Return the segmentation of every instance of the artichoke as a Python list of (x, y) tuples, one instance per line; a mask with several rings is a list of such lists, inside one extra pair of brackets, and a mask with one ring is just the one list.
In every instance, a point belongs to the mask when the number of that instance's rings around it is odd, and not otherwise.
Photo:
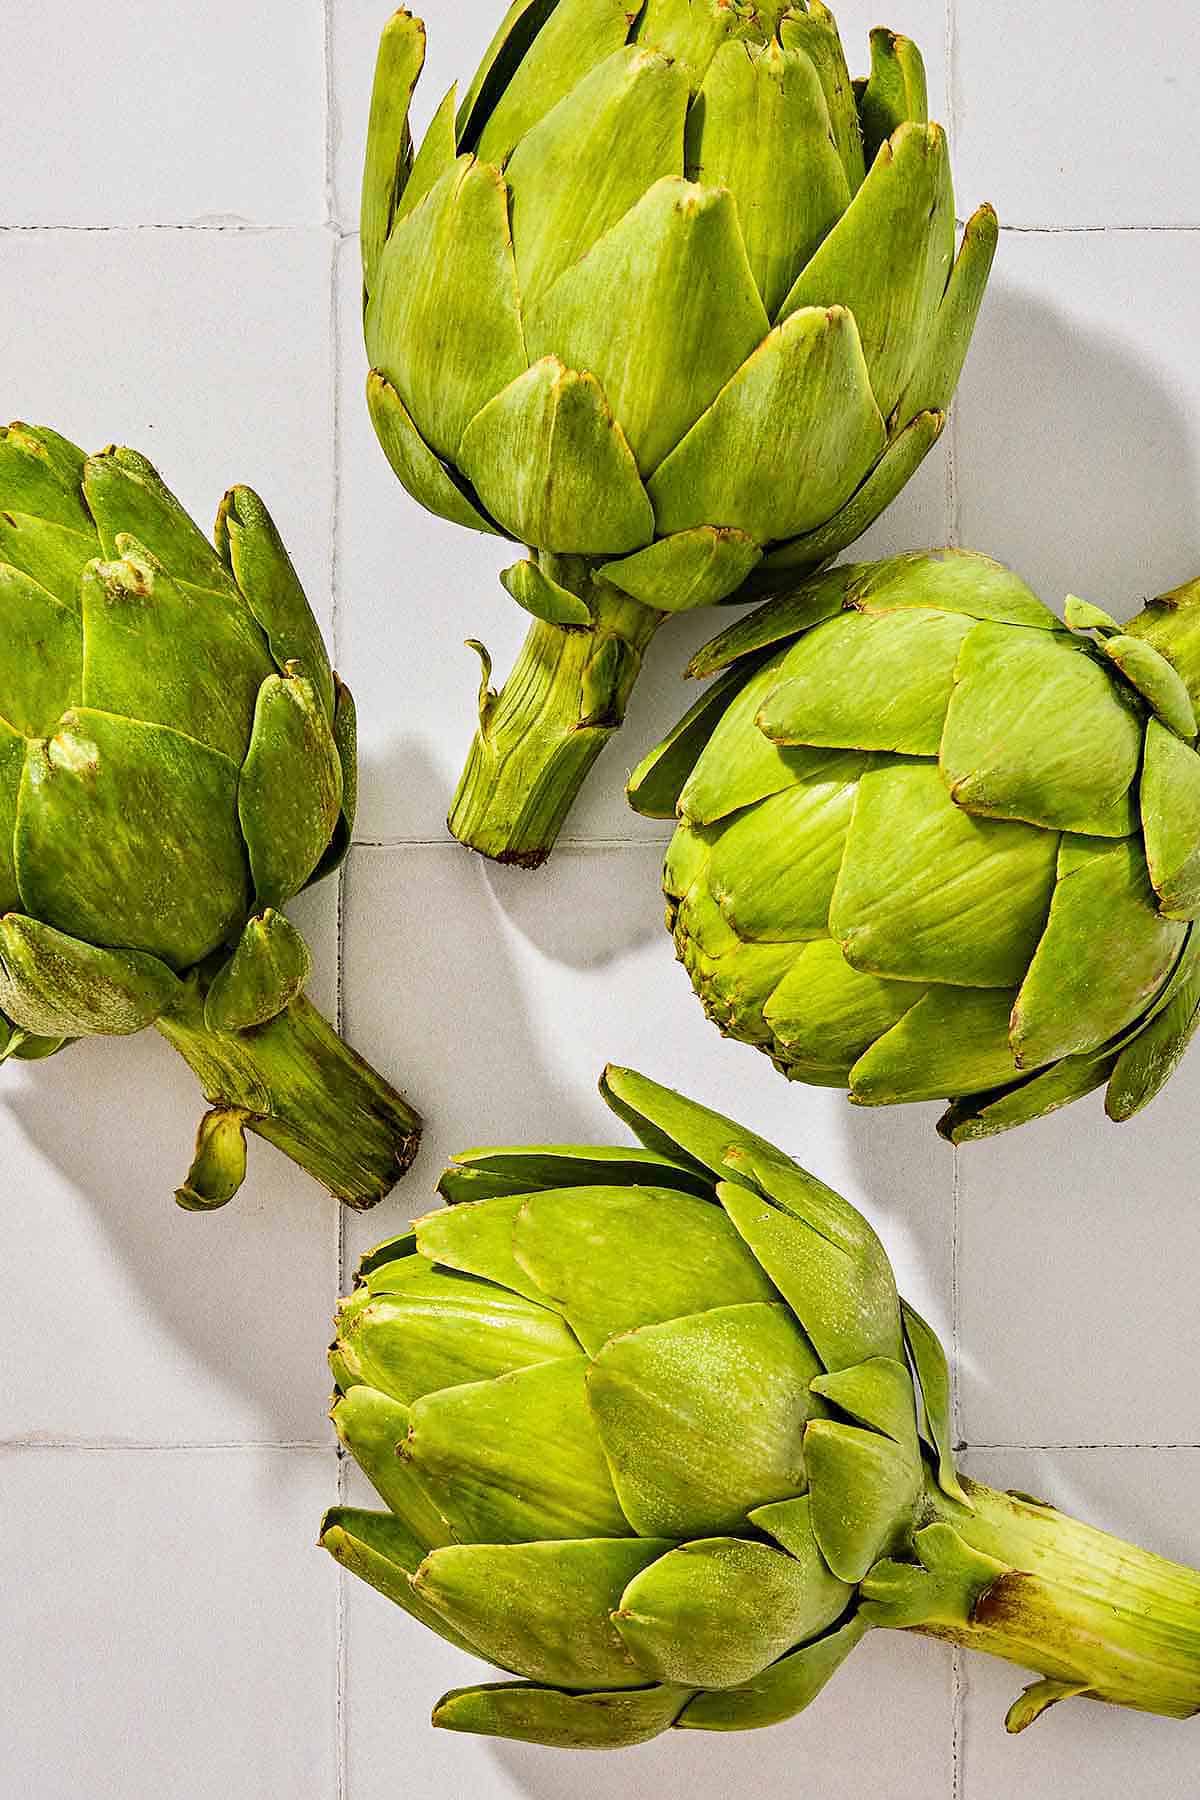
[(1019, 1731), (1051, 1703), (1074, 1695), (1180, 1718), (1200, 1712), (1200, 1574), (1137, 1550), (1026, 1497), (1001, 1494), (957, 1475), (952, 1457), (947, 1360), (933, 1331), (900, 1298), (881, 1242), (855, 1209), (763, 1139), (631, 1071), (608, 1069), (601, 1092), (645, 1147), (476, 1150), (457, 1159), (440, 1184), (450, 1204), (366, 1257), (332, 1349), (335, 1427), (389, 1510), (337, 1507), (325, 1517), (321, 1541), (336, 1559), (450, 1641), (520, 1678), (452, 1691), (434, 1708), (435, 1725), (568, 1747), (618, 1747), (673, 1727), (728, 1730), (770, 1725), (803, 1710), (871, 1626), (913, 1629), (996, 1654), (1043, 1675), (1010, 1710), (1008, 1728)]
[(1033, 1120), (1106, 1084), (1109, 1117), (1122, 1122), (1150, 1102), (1174, 1071), (1200, 1017), (1200, 785), (1194, 704), (1200, 700), (1200, 581), (1158, 598), (1124, 629), (1098, 607), (1070, 599), (1064, 626), (1015, 574), (980, 554), (946, 550), (839, 568), (804, 582), (726, 632), (693, 659), (693, 674), (724, 673), (633, 776), (629, 795), (639, 811), (680, 820), (664, 867), (668, 925), (705, 1010), (724, 1032), (763, 1048), (788, 1078), (844, 1088), (862, 1105), (951, 1099), (938, 1129), (957, 1144)]
[(650, 636), (668, 614), (727, 599), (749, 580), (820, 567), (856, 539), (900, 491), (942, 431), (997, 245), (996, 216), (985, 206), (969, 223), (955, 263), (955, 211), (945, 133), (928, 122), (924, 69), (915, 44), (884, 29), (873, 32), (871, 76), (852, 84), (833, 17), (821, 0), (645, 0), (515, 0), (461, 103), (450, 89), (414, 157), (407, 112), (424, 57), (424, 26), (402, 10), (386, 25), (379, 54), (364, 173), (361, 237), (370, 412), (383, 449), (405, 489), (434, 514), (529, 547), (501, 582), (535, 622), (504, 690), (492, 692), (486, 651), (476, 739), (449, 816), (452, 833), (486, 855), (532, 868), (544, 860), (593, 761), (621, 721)]
[(348, 691), (332, 673), (316, 622), (265, 506), (244, 486), (225, 495), (211, 546), (142, 455), (117, 447), (89, 457), (54, 431), (13, 424), (0, 436), (0, 1059), (45, 1057), (79, 1036), (133, 1033), (153, 1023), (198, 1073), (212, 1108), (200, 1125), (194, 1164), (176, 1198), (193, 1209), (225, 1203), (245, 1175), (245, 1128), (270, 1140), (352, 1206), (381, 1199), (412, 1159), (420, 1121), (392, 1088), (349, 1049), (302, 993), (312, 962), (305, 942), (279, 909), (300, 890), (336, 867), (349, 847), (356, 781), (354, 707)]

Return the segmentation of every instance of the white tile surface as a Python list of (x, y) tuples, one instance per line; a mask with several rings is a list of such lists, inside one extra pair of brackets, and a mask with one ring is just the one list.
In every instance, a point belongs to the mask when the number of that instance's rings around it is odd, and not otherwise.
[(1197, 225), (1200, 221), (1200, 178), (1194, 158), (1194, 72), (1200, 52), (1200, 21), (1192, 8), (1166, 5), (1139, 8), (1097, 7), (1088, 0), (1054, 0), (1053, 10), (1018, 19), (1002, 0), (963, 0), (955, 6), (957, 49), (954, 96), (961, 179), (985, 188), (1010, 224), (1024, 226)]
[[(682, 1734), (623, 1756), (578, 1758), (430, 1731), (428, 1705), (472, 1667), (311, 1548), (339, 1478), (324, 1419), (328, 1314), (358, 1252), (428, 1206), (449, 1153), (484, 1138), (612, 1138), (594, 1082), (607, 1057), (663, 1075), (776, 1139), (870, 1212), (886, 1238), (906, 1292), (959, 1350), (959, 1426), (978, 1477), (1031, 1488), (1169, 1554), (1200, 1562), (1196, 1481), (1199, 1444), (1194, 1067), (1137, 1124), (1115, 1132), (1089, 1104), (958, 1158), (932, 1134), (937, 1108), (855, 1113), (835, 1094), (785, 1085), (761, 1057), (706, 1028), (660, 926), (661, 826), (632, 818), (620, 798), (624, 772), (689, 699), (675, 673), (722, 618), (680, 620), (652, 647), (625, 733), (600, 764), (555, 864), (537, 876), (488, 869), (445, 841), (444, 811), (471, 732), (475, 671), (461, 638), (481, 635), (503, 673), (522, 637), (522, 616), (496, 583), (505, 548), (422, 514), (391, 478), (364, 414), (355, 231), (365, 104), (386, 3), (342, 0), (91, 8), (17, 0), (5, 10), (6, 104), (0, 126), (0, 368), (5, 414), (50, 421), (90, 446), (116, 439), (142, 447), (205, 523), (231, 480), (251, 481), (271, 506), (360, 701), (364, 792), (340, 935), (332, 887), (294, 909), (318, 954), (317, 1000), (333, 1010), (340, 949), (347, 1034), (426, 1110), (427, 1144), (411, 1178), (370, 1217), (344, 1216), (267, 1145), (253, 1142), (247, 1188), (224, 1214), (184, 1218), (171, 1203), (200, 1107), (192, 1076), (152, 1034), (0, 1075), (0, 1185), (10, 1222), (0, 1343), (0, 1472), (7, 1630), (0, 1641), (0, 1795), (42, 1800), (276, 1800), (560, 1800), (707, 1800), (801, 1787), (825, 1799), (1182, 1800), (1195, 1792), (1194, 1728), (1065, 1706), (1015, 1742), (1000, 1727), (1020, 1677), (983, 1663), (966, 1669), (956, 1710), (950, 1654), (918, 1639), (869, 1639), (806, 1718), (755, 1739)], [(1199, 95), (1197, 27), (1161, 0), (1130, 18), (1067, 0), (1027, 21), (966, 0), (899, 0), (879, 10), (926, 51), (934, 112), (953, 127), (960, 215), (991, 196), (1019, 229), (1006, 232), (952, 434), (862, 549), (870, 555), (958, 538), (1013, 560), (1053, 603), (1070, 587), (1117, 608), (1200, 569), (1199, 302), (1200, 220), (1188, 127)], [(491, 37), (501, 0), (434, 1), (417, 127)], [(853, 68), (863, 70), (875, 0), (837, 6)], [(1028, 1444), (1135, 1447), (1029, 1451)]]
[(324, 216), (325, 143), (322, 129), (324, 16), (321, 0), (208, 0), (202, 11), (168, 0), (163, 4), (80, 5), (77, 0), (7, 0), (4, 12), (6, 82), (0, 129), (4, 224), (87, 226), (231, 222), (279, 224), (318, 223)]
[(333, 1457), (325, 1450), (0, 1450), (6, 1528), (0, 1540), (0, 1578), (5, 1596), (5, 1630), (0, 1639), (0, 1673), (6, 1701), (0, 1713), (0, 1783), (13, 1800), (119, 1800), (165, 1794), (188, 1800), (316, 1800), (336, 1793), (335, 1622), (324, 1561), (313, 1545), (313, 1523), (333, 1478)]

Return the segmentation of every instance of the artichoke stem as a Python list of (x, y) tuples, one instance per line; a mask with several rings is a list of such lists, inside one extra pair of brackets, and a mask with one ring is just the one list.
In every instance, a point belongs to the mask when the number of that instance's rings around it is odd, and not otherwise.
[(506, 683), (480, 707), (480, 724), (448, 816), (449, 829), (461, 843), (497, 861), (533, 870), (547, 859), (569, 811), (599, 753), (620, 726), (648, 643), (666, 615), (643, 605), (593, 575), (584, 559), (541, 557), (541, 567), (557, 583), (585, 600), (592, 614), (590, 625), (575, 626), (535, 620)]
[[(382, 1199), (411, 1164), (418, 1145), (421, 1121), (396, 1090), (340, 1039), (333, 1027), (302, 993), (267, 1023), (236, 1032), (217, 1032), (206, 1027), (200, 984), (192, 982), (179, 1005), (156, 1021), (157, 1030), (177, 1049), (195, 1073), (215, 1113), (203, 1120), (193, 1177), (201, 1164), (214, 1119), (237, 1118), (244, 1127), (276, 1145), (339, 1199), (355, 1209), (367, 1209)], [(241, 1176), (235, 1172), (232, 1181), (201, 1199), (192, 1194), (192, 1178), (181, 1191), (184, 1205), (221, 1204), (232, 1195)]]
[[(1200, 1572), (1131, 1545), (1024, 1495), (1000, 1492), (964, 1479), (971, 1512), (929, 1487), (932, 1510), (979, 1559), (970, 1574), (956, 1553), (939, 1546), (927, 1553), (931, 1575), (943, 1578), (942, 1599), (929, 1621), (913, 1621), (915, 1629), (1018, 1664), (1044, 1677), (1020, 1696), (1008, 1714), (1008, 1730), (1021, 1731), (1057, 1700), (1079, 1696), (1180, 1719), (1200, 1714)], [(957, 1604), (945, 1602), (957, 1586)], [(986, 1571), (987, 1560), (1004, 1567)]]

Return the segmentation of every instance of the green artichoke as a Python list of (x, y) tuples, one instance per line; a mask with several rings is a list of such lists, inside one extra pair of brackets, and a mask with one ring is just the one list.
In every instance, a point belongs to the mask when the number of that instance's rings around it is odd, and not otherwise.
[(536, 621), (504, 691), (493, 693), (485, 651), (478, 734), (448, 820), (456, 837), (487, 855), (533, 868), (544, 859), (591, 764), (621, 721), (649, 639), (666, 615), (729, 598), (751, 578), (820, 567), (864, 531), (900, 491), (939, 435), (963, 362), (996, 247), (996, 216), (985, 206), (969, 223), (955, 264), (955, 210), (945, 133), (928, 121), (924, 68), (915, 44), (884, 29), (873, 32), (871, 76), (852, 84), (832, 13), (818, 0), (759, 5), (727, 0), (515, 0), (460, 105), (450, 89), (414, 157), (407, 112), (424, 57), (424, 26), (402, 10), (383, 31), (366, 150), (361, 232), (370, 413), (385, 453), (406, 490), (434, 514), (529, 547), (501, 581)]
[(955, 1143), (982, 1137), (1039, 1117), (1106, 1084), (1109, 1117), (1122, 1122), (1150, 1102), (1173, 1072), (1200, 1018), (1200, 774), (1194, 704), (1200, 700), (1200, 581), (1157, 599), (1125, 629), (1096, 607), (1069, 600), (1066, 628), (1015, 575), (985, 556), (949, 550), (836, 569), (800, 585), (722, 635), (693, 659), (692, 673), (725, 673), (633, 776), (629, 796), (640, 812), (680, 819), (664, 868), (669, 928), (706, 1011), (724, 1032), (763, 1048), (787, 1077), (847, 1089), (863, 1105), (950, 1098), (939, 1129)]
[(336, 867), (349, 847), (356, 781), (354, 705), (331, 670), (318, 627), (265, 506), (247, 487), (231, 489), (219, 511), (213, 549), (142, 455), (117, 447), (89, 457), (55, 432), (14, 423), (0, 434), (0, 1056), (39, 1058), (82, 1036), (132, 1033), (154, 1023), (197, 1072), (213, 1108), (201, 1123), (194, 1164), (177, 1197), (188, 1207), (219, 1206), (234, 1195), (245, 1172), (245, 1128), (271, 1140), (351, 1205), (367, 1206), (387, 1192), (412, 1158), (420, 1122), (395, 1091), (348, 1048), (302, 993), (312, 961), (304, 941), (279, 909), (303, 888)]
[(950, 1442), (948, 1364), (935, 1334), (901, 1299), (880, 1240), (853, 1207), (756, 1135), (628, 1070), (608, 1069), (601, 1092), (646, 1148), (481, 1149), (458, 1158), (440, 1186), (450, 1205), (366, 1257), (332, 1349), (335, 1428), (390, 1510), (333, 1509), (321, 1535), (334, 1557), (445, 1638), (521, 1679), (451, 1691), (434, 1708), (434, 1724), (567, 1747), (625, 1746), (676, 1726), (723, 1731), (773, 1724), (803, 1710), (871, 1626), (916, 1629), (1042, 1672), (1008, 1714), (1017, 1731), (1055, 1701), (1075, 1695), (1181, 1718), (1200, 1712), (1200, 1574), (1142, 1552), (1025, 1497), (998, 1493), (956, 1475)]

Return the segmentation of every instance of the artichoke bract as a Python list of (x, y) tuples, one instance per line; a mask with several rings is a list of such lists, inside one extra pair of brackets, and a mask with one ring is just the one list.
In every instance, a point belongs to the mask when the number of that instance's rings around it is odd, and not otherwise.
[(914, 1629), (1006, 1658), (1042, 1675), (1008, 1713), (1009, 1730), (1022, 1730), (1052, 1703), (1074, 1695), (1180, 1718), (1200, 1712), (1200, 1574), (1134, 1548), (1026, 1497), (999, 1493), (957, 1474), (952, 1456), (949, 1367), (935, 1333), (901, 1298), (880, 1239), (855, 1208), (757, 1135), (629, 1070), (607, 1069), (601, 1092), (644, 1147), (484, 1149), (459, 1156), (440, 1184), (449, 1205), (366, 1257), (332, 1345), (336, 1429), (389, 1510), (335, 1507), (323, 1521), (322, 1542), (335, 1558), (452, 1643), (491, 1661), (516, 1679), (451, 1691), (434, 1708), (435, 1725), (571, 1748), (631, 1745), (672, 1727), (729, 1730), (771, 1725), (803, 1710), (871, 1627)]
[(1109, 1117), (1122, 1122), (1148, 1104), (1170, 1077), (1200, 1020), (1200, 761), (1195, 746), (1200, 685), (1200, 581), (1158, 598), (1125, 628), (1096, 606), (1069, 599), (1065, 626), (1012, 571), (979, 554), (946, 549), (835, 569), (796, 586), (698, 652), (691, 671), (720, 677), (632, 777), (629, 797), (640, 812), (679, 819), (664, 870), (668, 925), (705, 1010), (724, 1032), (762, 1048), (789, 1078), (846, 1089), (865, 1105), (950, 1099), (939, 1129), (955, 1143), (979, 1138), (1037, 1118), (1106, 1084)]
[(414, 156), (407, 115), (424, 56), (424, 26), (403, 10), (386, 25), (379, 53), (364, 174), (361, 236), (370, 412), (383, 448), (405, 489), (434, 514), (528, 547), (501, 581), (535, 622), (507, 684), (494, 693), (485, 651), (478, 732), (449, 817), (452, 833), (483, 854), (532, 868), (544, 860), (596, 755), (620, 724), (650, 636), (668, 614), (727, 599), (751, 580), (819, 567), (856, 539), (900, 491), (938, 437), (963, 363), (996, 246), (996, 218), (986, 206), (969, 221), (956, 263), (954, 198), (944, 131), (928, 121), (925, 75), (917, 46), (887, 30), (873, 32), (870, 77), (852, 84), (833, 16), (819, 0), (757, 6), (718, 0), (515, 0), (465, 95), (448, 92)]
[(89, 456), (53, 431), (15, 424), (0, 432), (0, 1059), (45, 1057), (78, 1037), (131, 1034), (153, 1023), (197, 1072), (212, 1108), (201, 1123), (193, 1166), (176, 1198), (192, 1209), (224, 1204), (245, 1175), (247, 1128), (272, 1141), (350, 1205), (368, 1206), (389, 1190), (414, 1153), (420, 1121), (398, 1093), (347, 1047), (303, 994), (312, 958), (281, 909), (299, 891), (336, 867), (349, 847), (356, 782), (355, 717), (350, 693), (331, 671), (320, 631), (263, 502), (244, 486), (225, 495), (210, 545), (143, 456), (120, 447)]

